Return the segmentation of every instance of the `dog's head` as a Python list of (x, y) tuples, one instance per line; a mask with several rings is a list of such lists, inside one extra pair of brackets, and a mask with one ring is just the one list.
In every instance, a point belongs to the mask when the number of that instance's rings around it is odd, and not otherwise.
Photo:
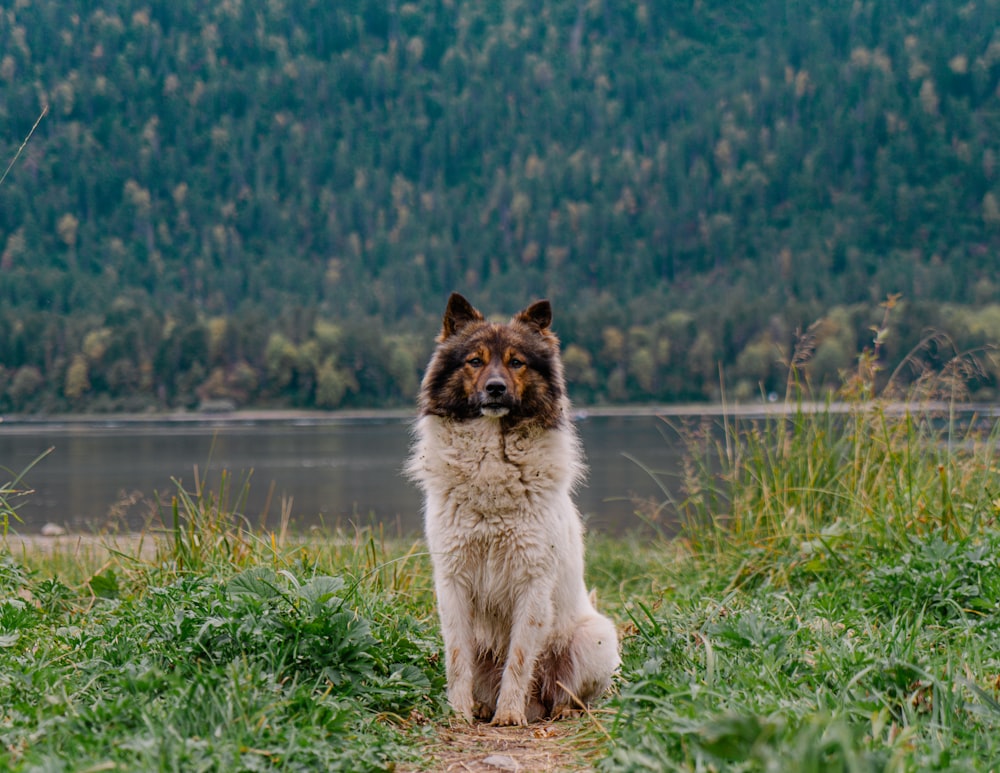
[(461, 295), (453, 293), (449, 299), (437, 348), (428, 367), (422, 386), (421, 407), (424, 413), (463, 420), (485, 417), (501, 419), (510, 427), (532, 419), (547, 427), (555, 426), (562, 419), (562, 401), (565, 390), (557, 338), (550, 328), (552, 317), (551, 304), (546, 300), (535, 302), (504, 324), (490, 322)]

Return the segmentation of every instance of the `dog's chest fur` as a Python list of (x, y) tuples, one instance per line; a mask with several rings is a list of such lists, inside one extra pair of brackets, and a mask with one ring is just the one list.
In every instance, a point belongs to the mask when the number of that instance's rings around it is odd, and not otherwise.
[(498, 421), (486, 418), (469, 421), (458, 421), (426, 415), (417, 424), (417, 439), (407, 470), (426, 492), (441, 503), (454, 505), (444, 517), (462, 519), (456, 526), (477, 531), (507, 530), (516, 526), (515, 516), (531, 518), (538, 506), (551, 506), (556, 501), (568, 496), (583, 474), (578, 441), (572, 430), (547, 430), (530, 426), (503, 432)]
[(417, 440), (406, 471), (421, 485), (427, 497), (425, 517), (429, 545), (441, 569), (453, 577), (461, 578), (478, 593), (509, 593), (542, 572), (551, 571), (564, 545), (579, 532), (579, 517), (569, 495), (584, 473), (578, 441), (572, 428), (549, 430), (529, 426), (503, 432), (498, 421), (486, 418), (469, 421), (458, 421), (427, 415), (417, 423)]

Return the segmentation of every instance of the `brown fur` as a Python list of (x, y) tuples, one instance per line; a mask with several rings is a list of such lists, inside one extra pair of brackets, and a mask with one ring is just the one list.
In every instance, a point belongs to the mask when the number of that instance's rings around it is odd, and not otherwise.
[[(563, 419), (561, 402), (565, 394), (558, 339), (548, 326), (551, 321), (551, 307), (548, 301), (540, 301), (527, 308), (506, 325), (488, 322), (461, 295), (453, 294), (449, 299), (438, 347), (428, 367), (420, 402), (421, 413), (457, 419), (479, 418), (492, 407), (507, 429), (528, 421), (550, 428), (555, 426)], [(490, 394), (489, 386), (503, 384), (503, 394)]]

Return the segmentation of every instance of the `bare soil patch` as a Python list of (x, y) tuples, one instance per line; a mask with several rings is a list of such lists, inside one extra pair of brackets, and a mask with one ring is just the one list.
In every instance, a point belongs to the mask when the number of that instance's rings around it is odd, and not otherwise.
[(403, 773), (497, 773), (505, 771), (521, 773), (549, 773), (557, 771), (593, 771), (592, 759), (597, 752), (598, 736), (589, 720), (585, 719), (536, 724), (526, 727), (493, 727), (487, 724), (465, 724), (457, 721), (439, 728), (435, 738), (425, 746), (425, 763), (420, 766), (402, 766), (397, 769)]

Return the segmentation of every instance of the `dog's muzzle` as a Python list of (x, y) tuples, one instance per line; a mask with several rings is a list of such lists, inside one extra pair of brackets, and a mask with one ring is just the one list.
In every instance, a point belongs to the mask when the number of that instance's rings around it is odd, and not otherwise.
[(506, 415), (510, 412), (512, 400), (506, 383), (503, 379), (494, 377), (487, 381), (484, 389), (479, 394), (480, 409), (483, 416), (498, 418)]

